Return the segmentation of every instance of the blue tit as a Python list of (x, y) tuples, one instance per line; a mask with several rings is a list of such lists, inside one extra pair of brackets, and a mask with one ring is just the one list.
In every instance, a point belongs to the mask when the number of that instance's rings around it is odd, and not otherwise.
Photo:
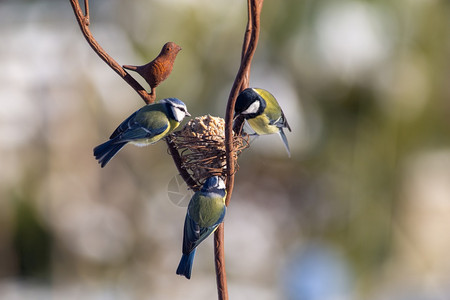
[(176, 98), (167, 98), (152, 104), (148, 104), (135, 112), (119, 125), (110, 137), (108, 141), (94, 148), (93, 152), (95, 157), (103, 167), (107, 164), (122, 147), (129, 143), (139, 146), (145, 146), (155, 143), (170, 133), (179, 126), (185, 116), (190, 116), (184, 103), (180, 100)]
[(223, 220), (226, 212), (225, 199), (226, 193), (224, 181), (219, 176), (208, 177), (200, 191), (196, 192), (191, 199), (189, 203), (185, 220), (184, 229), (182, 253), (182, 257), (175, 274), (186, 276), (187, 279), (190, 279), (196, 248), (199, 244), (215, 231), (218, 226)]
[(285, 134), (282, 128), (287, 128), (290, 132), (291, 130), (282, 110), (274, 96), (266, 90), (258, 88), (247, 88), (238, 95), (235, 105), (235, 119), (240, 116), (247, 120), (248, 123), (257, 135), (261, 135), (277, 133), (279, 134), (290, 157), (290, 152), (288, 142)]

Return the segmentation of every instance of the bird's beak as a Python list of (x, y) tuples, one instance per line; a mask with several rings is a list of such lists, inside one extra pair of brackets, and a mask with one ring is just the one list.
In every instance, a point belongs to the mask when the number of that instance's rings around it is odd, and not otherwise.
[(187, 111), (185, 112), (186, 116), (190, 117), (192, 115)]

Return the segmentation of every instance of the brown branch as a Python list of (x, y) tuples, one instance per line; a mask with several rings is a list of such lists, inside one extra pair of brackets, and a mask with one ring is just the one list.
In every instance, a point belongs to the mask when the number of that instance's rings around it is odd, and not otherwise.
[[(236, 99), (239, 93), (248, 86), (251, 65), (252, 59), (256, 49), (259, 38), (260, 24), (260, 15), (263, 3), (263, 0), (248, 0), (248, 22), (244, 38), (241, 62), (241, 64), (230, 92), (226, 108), (225, 123), (225, 139), (227, 175), (226, 186), (227, 194), (225, 203), (228, 207), (234, 186), (235, 163), (236, 157), (234, 154), (233, 135), (233, 116)], [(224, 251), (224, 224), (222, 223), (215, 232), (214, 237), (214, 249), (215, 257), (216, 277), (219, 300), (225, 300), (228, 298)]]
[[(248, 20), (244, 37), (244, 40), (242, 48), (241, 57), (241, 64), (243, 64), (249, 45), (253, 28), (252, 19), (251, 1), (247, 1)], [(250, 68), (248, 68), (248, 71), (244, 74), (244, 78), (242, 82), (243, 87), (239, 87), (239, 91), (242, 91), (248, 85), (250, 72)]]
[(214, 234), (214, 253), (215, 259), (216, 279), (218, 298), (220, 300), (228, 300), (228, 295), (226, 274), (225, 270), (224, 247), (224, 223), (221, 223), (217, 228)]
[(121, 77), (139, 94), (146, 104), (154, 103), (154, 97), (147, 93), (143, 87), (116, 62), (98, 43), (93, 36), (89, 28), (90, 21), (89, 16), (89, 5), (88, 0), (84, 0), (85, 6), (85, 15), (81, 8), (78, 0), (70, 0), (76, 18), (84, 37), (97, 55), (109, 66)]

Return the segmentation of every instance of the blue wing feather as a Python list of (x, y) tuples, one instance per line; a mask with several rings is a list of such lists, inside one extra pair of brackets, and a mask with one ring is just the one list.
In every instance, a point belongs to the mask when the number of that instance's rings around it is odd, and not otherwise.
[(131, 127), (131, 123), (130, 120), (135, 118), (137, 112), (135, 112), (132, 114), (117, 127), (115, 131), (111, 134), (110, 139), (114, 139), (115, 138), (124, 132)]
[(117, 141), (129, 141), (141, 139), (150, 139), (165, 132), (169, 128), (169, 123), (166, 115), (162, 111), (154, 110), (155, 105), (150, 106), (145, 106), (132, 114), (117, 127), (115, 131), (111, 134), (110, 139), (117, 139)]
[(193, 251), (196, 247), (196, 241), (198, 241), (200, 237), (200, 234), (201, 230), (199, 225), (194, 221), (190, 218), (188, 214), (186, 214), (185, 222), (184, 226), (183, 243), (183, 248), (182, 250), (183, 254), (188, 254)]
[(133, 128), (130, 128), (118, 137), (120, 141), (125, 141), (130, 142), (135, 140), (146, 139), (150, 139), (165, 132), (168, 128), (168, 124), (165, 124), (167, 125), (159, 128), (154, 128), (151, 130), (147, 129), (143, 127), (139, 127), (137, 126)]

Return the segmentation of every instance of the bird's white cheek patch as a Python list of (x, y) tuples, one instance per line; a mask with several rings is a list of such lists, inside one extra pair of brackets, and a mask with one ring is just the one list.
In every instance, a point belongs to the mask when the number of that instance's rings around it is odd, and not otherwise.
[(175, 107), (173, 108), (172, 109), (175, 119), (176, 120), (179, 122), (184, 119), (185, 115), (186, 115), (185, 111), (183, 111)]
[(257, 112), (259, 110), (260, 106), (260, 102), (257, 100), (258, 101), (254, 101), (246, 110), (241, 113), (242, 114), (253, 114)]
[(221, 189), (225, 190), (226, 188), (224, 181), (221, 179), (219, 179), (219, 183), (217, 188), (220, 189)]

